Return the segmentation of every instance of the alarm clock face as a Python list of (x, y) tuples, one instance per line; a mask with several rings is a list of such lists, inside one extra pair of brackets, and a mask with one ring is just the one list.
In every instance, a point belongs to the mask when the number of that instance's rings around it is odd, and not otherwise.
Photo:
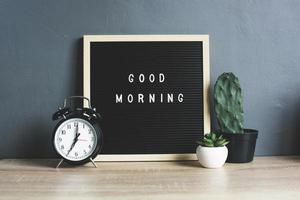
[(54, 137), (54, 146), (57, 152), (64, 158), (71, 161), (80, 161), (84, 160), (92, 155), (96, 148), (97, 144), (97, 135), (95, 130), (93, 126), (87, 121), (83, 119), (79, 118), (72, 118), (65, 121), (56, 129)]

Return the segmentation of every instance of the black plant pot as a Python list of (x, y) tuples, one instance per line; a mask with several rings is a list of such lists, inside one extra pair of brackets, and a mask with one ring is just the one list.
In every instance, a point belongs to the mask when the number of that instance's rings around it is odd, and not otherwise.
[(244, 133), (239, 134), (227, 133), (222, 133), (224, 138), (228, 139), (230, 143), (226, 145), (228, 149), (228, 156), (226, 162), (233, 163), (244, 163), (251, 162), (253, 159), (255, 150), (257, 135), (258, 137), (258, 132), (257, 130), (249, 129), (244, 129)]

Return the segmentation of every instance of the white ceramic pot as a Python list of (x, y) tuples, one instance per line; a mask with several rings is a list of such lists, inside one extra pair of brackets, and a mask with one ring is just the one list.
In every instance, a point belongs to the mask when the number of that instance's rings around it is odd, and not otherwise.
[(198, 159), (199, 163), (204, 167), (209, 168), (219, 168), (223, 166), (227, 158), (228, 154), (228, 150), (226, 146), (222, 147), (203, 147), (199, 145), (196, 150), (196, 152)]

